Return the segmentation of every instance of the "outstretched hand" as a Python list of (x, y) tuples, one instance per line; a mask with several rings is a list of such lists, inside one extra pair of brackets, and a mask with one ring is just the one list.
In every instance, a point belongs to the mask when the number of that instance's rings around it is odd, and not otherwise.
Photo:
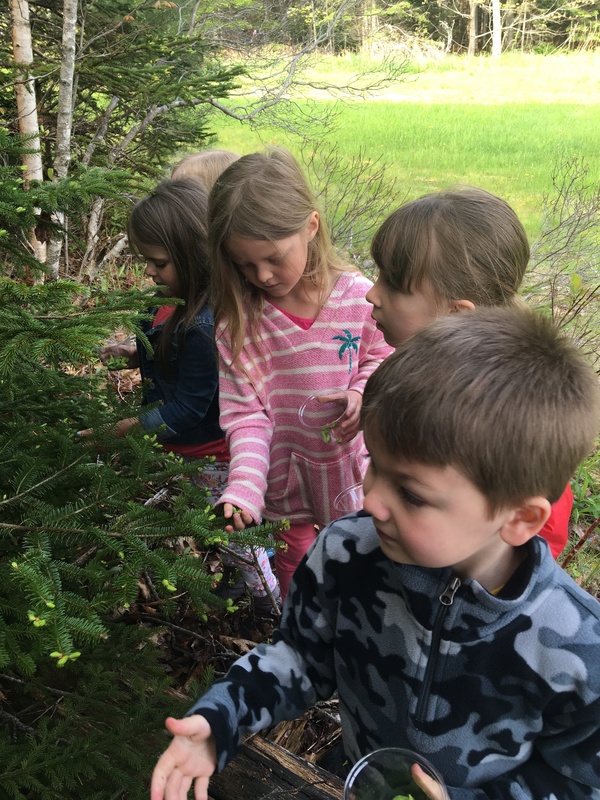
[(194, 782), (194, 800), (207, 800), (209, 778), (214, 773), (217, 761), (214, 738), (208, 721), (202, 715), (193, 715), (184, 719), (166, 718), (166, 727), (174, 736), (169, 746), (159, 759), (154, 769), (151, 784), (151, 800), (186, 800), (189, 790)]
[(138, 366), (138, 359), (137, 348), (135, 344), (129, 341), (125, 341), (103, 346), (100, 350), (99, 356), (102, 363), (106, 365), (113, 359), (117, 359), (122, 358), (126, 359), (126, 364), (127, 368), (134, 368)]
[[(123, 438), (132, 426), (139, 424), (139, 419), (137, 418), (128, 418), (120, 421), (111, 429), (106, 433), (106, 437)], [(94, 428), (77, 431), (77, 435), (84, 438), (92, 436), (94, 433)]]

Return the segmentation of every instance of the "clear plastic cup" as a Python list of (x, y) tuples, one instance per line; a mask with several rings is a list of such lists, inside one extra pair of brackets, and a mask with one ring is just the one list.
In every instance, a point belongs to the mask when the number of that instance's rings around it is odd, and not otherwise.
[(364, 497), (362, 482), (359, 482), (341, 491), (334, 499), (334, 508), (340, 517), (362, 509)]
[[(426, 759), (415, 752), (402, 748), (390, 747), (377, 750), (365, 756), (354, 765), (345, 782), (343, 799), (348, 800), (411, 800), (450, 800), (443, 780), (435, 768)], [(411, 769), (416, 763), (425, 773), (429, 788), (426, 793), (414, 780)]]
[[(348, 398), (344, 389), (319, 392), (310, 396), (303, 403), (298, 412), (299, 421), (303, 427), (314, 431), (318, 431), (325, 442), (339, 442), (334, 429), (343, 419), (348, 403)], [(331, 395), (331, 399), (319, 400), (319, 398), (326, 398)]]

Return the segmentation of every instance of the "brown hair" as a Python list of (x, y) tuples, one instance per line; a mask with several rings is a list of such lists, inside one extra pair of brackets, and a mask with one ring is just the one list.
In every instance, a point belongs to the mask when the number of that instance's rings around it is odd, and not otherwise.
[(466, 476), (486, 498), (492, 515), (504, 507), (516, 506), (528, 497), (542, 496), (555, 503), (581, 460), (589, 453), (599, 426), (599, 396), (596, 376), (574, 344), (546, 318), (527, 309), (482, 308), (463, 314), (447, 315), (422, 328), (379, 366), (366, 383), (360, 419), (367, 439), (373, 439), (395, 457), (433, 466), (453, 466)]
[[(209, 198), (209, 242), (213, 273), (211, 300), (216, 320), (227, 319), (234, 361), (242, 350), (247, 325), (251, 332), (256, 333), (263, 306), (263, 293), (246, 280), (230, 258), (226, 250), (226, 242), (233, 237), (237, 237), (274, 242), (295, 235), (304, 229), (317, 206), (315, 197), (299, 165), (291, 153), (281, 148), (273, 148), (266, 151), (243, 156), (224, 171), (215, 183)], [(318, 230), (308, 244), (308, 256), (306, 268), (302, 277), (303, 284), (317, 286), (324, 300), (328, 294), (334, 272), (344, 270), (336, 256), (324, 221), (321, 216)], [(242, 303), (244, 297), (249, 297), (250, 316), (246, 317)]]
[(179, 336), (183, 337), (200, 310), (207, 303), (210, 275), (207, 239), (207, 210), (208, 194), (199, 182), (189, 177), (176, 180), (164, 180), (147, 196), (136, 203), (131, 212), (128, 221), (128, 233), (130, 244), (134, 249), (140, 245), (157, 246), (166, 249), (176, 269), (182, 297), (186, 305), (178, 305), (165, 323), (157, 349), (157, 356), (163, 369), (168, 370), (170, 346), (176, 327), (180, 323)]
[(228, 166), (240, 158), (240, 155), (232, 151), (220, 149), (213, 149), (191, 154), (185, 157), (172, 168), (171, 179), (178, 180), (185, 177), (194, 178), (203, 184), (205, 189), (209, 192), (219, 176)]
[(513, 209), (503, 200), (484, 190), (473, 187), (460, 187), (452, 190), (429, 194), (401, 206), (386, 219), (376, 233), (372, 242), (371, 253), (384, 284), (393, 291), (408, 293), (420, 287), (424, 280), (428, 281), (440, 303), (466, 299), (478, 306), (506, 305), (513, 301), (523, 278), (529, 260), (530, 250), (526, 233)]

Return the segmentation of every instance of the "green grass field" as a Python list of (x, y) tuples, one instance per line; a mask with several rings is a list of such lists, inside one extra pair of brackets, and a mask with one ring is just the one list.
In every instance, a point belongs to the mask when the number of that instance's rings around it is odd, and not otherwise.
[[(581, 159), (588, 168), (588, 182), (600, 188), (600, 53), (575, 54), (535, 55), (508, 54), (496, 62), (489, 58), (446, 57), (435, 62), (410, 65), (405, 78), (368, 99), (336, 104), (339, 114), (337, 128), (331, 132), (316, 124), (309, 137), (314, 144), (335, 143), (348, 162), (361, 151), (386, 165), (386, 175), (395, 180), (398, 197), (409, 199), (459, 183), (480, 186), (508, 200), (518, 213), (533, 241), (541, 228), (544, 197), (553, 195), (553, 172), (571, 158)], [(286, 146), (299, 156), (300, 142), (273, 128), (252, 129), (224, 118), (219, 121), (216, 145), (246, 154), (273, 143)], [(599, 476), (597, 454), (581, 467), (589, 482), (577, 495), (575, 519), (584, 527), (597, 516)], [(353, 56), (321, 58), (307, 77), (314, 80), (328, 79), (341, 85), (348, 76), (374, 64)], [(600, 563), (597, 546), (584, 547), (568, 569), (593, 595), (600, 596)], [(323, 111), (335, 103), (323, 93), (312, 92), (312, 96), (296, 100), (306, 110), (311, 102)], [(379, 219), (372, 219), (372, 230), (401, 201), (397, 198), (379, 207)], [(582, 308), (591, 319), (597, 319), (594, 307)], [(596, 274), (600, 264), (591, 269)]]
[[(532, 238), (540, 227), (543, 196), (552, 192), (552, 172), (563, 159), (581, 157), (589, 167), (591, 180), (600, 181), (600, 54), (584, 53), (568, 55), (504, 55), (498, 62), (488, 58), (447, 57), (436, 62), (419, 65), (412, 62), (405, 77), (369, 99), (339, 102), (327, 99), (323, 92), (296, 101), (307, 107), (310, 102), (322, 110), (335, 105), (339, 113), (336, 130), (328, 131), (316, 124), (310, 136), (316, 142), (335, 143), (348, 160), (362, 148), (370, 159), (382, 158), (388, 175), (396, 180), (401, 195), (410, 198), (458, 183), (480, 186), (507, 199), (518, 212)], [(283, 144), (298, 154), (300, 143), (271, 127), (252, 132), (247, 126), (223, 118), (217, 129), (217, 145), (246, 154), (267, 144)], [(309, 77), (334, 80), (341, 85), (350, 74), (358, 72), (366, 64), (355, 57), (322, 58)]]

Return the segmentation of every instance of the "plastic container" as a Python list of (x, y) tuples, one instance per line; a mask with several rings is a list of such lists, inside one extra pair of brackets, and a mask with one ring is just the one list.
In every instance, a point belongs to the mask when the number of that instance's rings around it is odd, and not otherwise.
[[(334, 429), (343, 419), (348, 403), (348, 398), (344, 389), (319, 392), (310, 396), (303, 403), (298, 412), (300, 424), (305, 428), (320, 433), (322, 439), (327, 443), (331, 442), (335, 443), (339, 441)], [(331, 400), (319, 400), (319, 398), (325, 398), (331, 395)]]
[(364, 496), (363, 491), (362, 482), (351, 485), (351, 486), (343, 490), (334, 498), (334, 508), (339, 517), (358, 511), (362, 509)]
[[(377, 750), (365, 756), (354, 765), (345, 782), (343, 800), (409, 800), (430, 800), (430, 795), (436, 800), (450, 800), (444, 781), (435, 768), (426, 759), (415, 752), (401, 748), (391, 747)], [(425, 773), (433, 790), (433, 794), (427, 793), (416, 783), (412, 775), (411, 769), (414, 764), (418, 764)]]

